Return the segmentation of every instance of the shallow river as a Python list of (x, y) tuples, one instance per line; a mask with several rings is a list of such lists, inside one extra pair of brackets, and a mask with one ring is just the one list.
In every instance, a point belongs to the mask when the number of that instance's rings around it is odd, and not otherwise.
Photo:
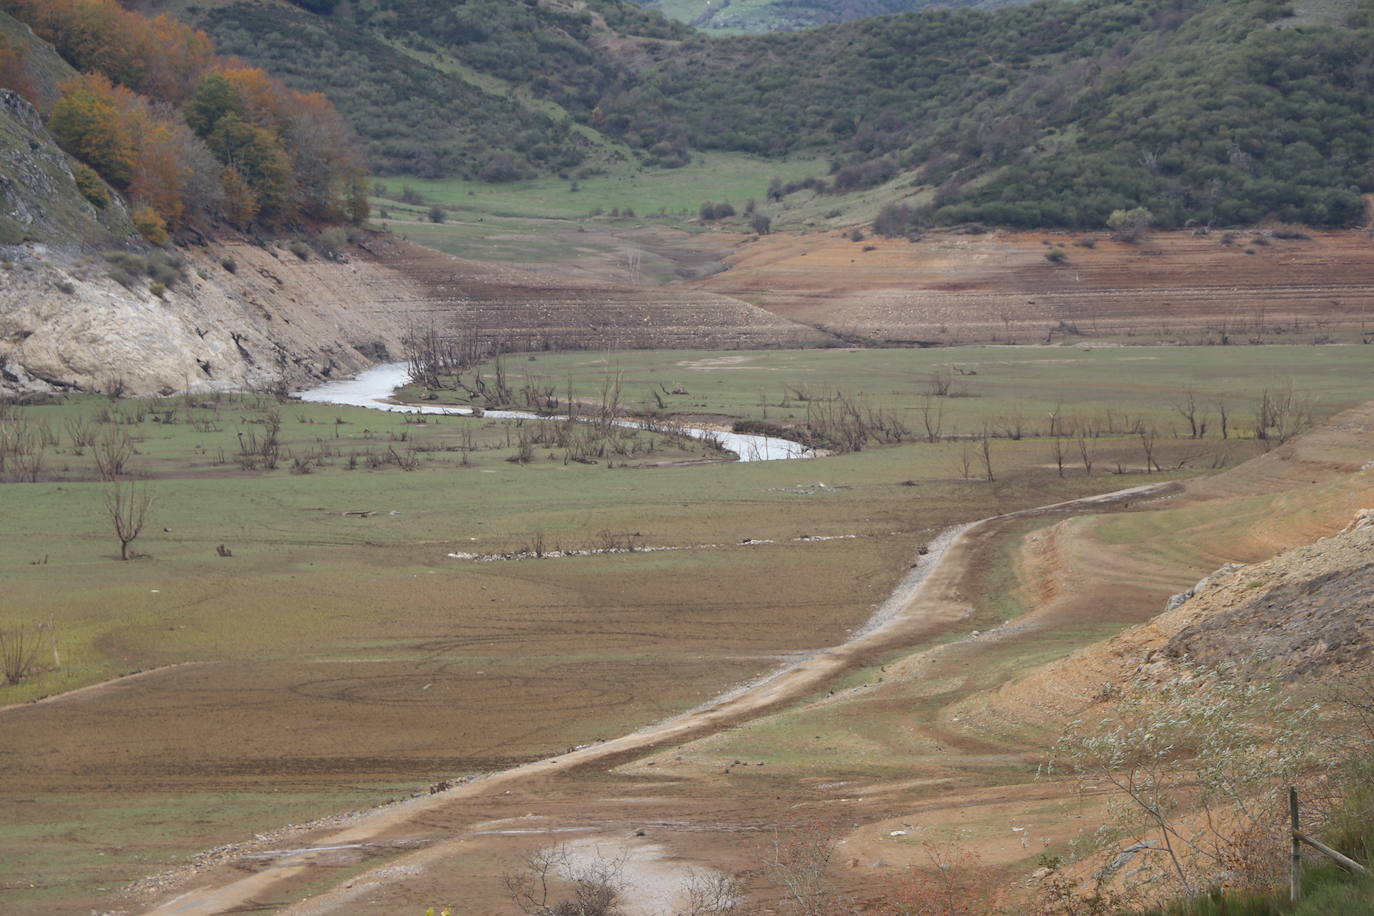
[[(472, 415), (472, 407), (400, 404), (389, 401), (395, 391), (409, 382), (408, 366), (404, 363), (389, 363), (366, 370), (353, 379), (328, 383), (298, 394), (303, 401), (362, 407), (396, 412), (455, 415)], [(727, 449), (737, 454), (742, 461), (797, 459), (813, 457), (812, 452), (798, 443), (778, 438), (697, 428), (684, 428), (685, 433), (696, 438), (713, 437)], [(543, 417), (531, 412), (512, 410), (485, 410), (484, 417), (503, 419), (563, 419), (559, 417)], [(621, 425), (636, 427), (638, 422), (626, 420)]]

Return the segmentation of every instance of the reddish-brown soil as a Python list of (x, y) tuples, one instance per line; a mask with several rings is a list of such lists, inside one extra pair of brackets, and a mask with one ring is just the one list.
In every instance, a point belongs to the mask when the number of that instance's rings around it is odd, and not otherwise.
[[(1223, 244), (1229, 234), (1216, 231), (1201, 236), (1186, 232), (1157, 233), (1133, 245), (1095, 236), (1092, 249), (1077, 244), (1089, 236), (1040, 232), (995, 232), (982, 235), (931, 233), (917, 241), (874, 239), (854, 242), (837, 233), (769, 236), (741, 246), (726, 272), (691, 283), (693, 287), (743, 299), (790, 320), (860, 339), (937, 343), (1002, 340), (1022, 342), (1105, 337), (1127, 341), (1302, 342), (1374, 329), (1366, 320), (1374, 300), (1374, 245), (1363, 231), (1313, 232), (1309, 239), (1281, 239), (1248, 231)], [(1057, 264), (1045, 257), (1055, 247), (1067, 257)]]

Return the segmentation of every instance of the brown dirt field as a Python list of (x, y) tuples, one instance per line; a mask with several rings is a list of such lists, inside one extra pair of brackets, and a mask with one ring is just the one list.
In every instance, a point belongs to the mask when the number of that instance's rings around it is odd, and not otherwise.
[[(529, 783), (539, 783), (538, 794), (543, 797), (566, 777), (600, 773), (601, 768), (633, 761), (649, 749), (711, 733), (797, 699), (844, 671), (867, 662), (895, 647), (921, 641), (942, 633), (964, 616), (965, 606), (960, 583), (968, 563), (964, 555), (980, 551), (1005, 522), (982, 527), (956, 539), (939, 565), (933, 565), (923, 588), (893, 624), (822, 653), (759, 686), (721, 700), (704, 709), (621, 738), (505, 772), (436, 796), (360, 817), (355, 824), (342, 831), (292, 841), (296, 848), (342, 847), (363, 842), (377, 849), (402, 848), (418, 844), (429, 847), (406, 866), (433, 859), (453, 844), (466, 845), (467, 839), (455, 841), (433, 833), (439, 823), (469, 823), (471, 804), (489, 804), (494, 793), (530, 792)], [(209, 913), (261, 899), (264, 892), (280, 894), (302, 879), (311, 880), (313, 867), (335, 859), (332, 848), (322, 859), (317, 852), (271, 857), (263, 870), (225, 886), (176, 897), (157, 911), (172, 913)], [(394, 903), (367, 903), (368, 909), (390, 910)], [(417, 830), (428, 836), (419, 840)]]
[[(339, 601), (332, 619), (349, 635), (264, 647), (250, 657), (212, 650), (217, 660), (168, 668), (4, 710), (4, 798), (16, 808), (7, 827), (34, 834), (19, 860), (0, 865), (0, 887), (26, 888), (42, 872), (43, 844), (95, 844), (90, 863), (70, 874), (48, 875), (46, 899), (0, 906), (4, 912), (85, 912), (110, 890), (162, 863), (279, 823), (425, 790), (440, 779), (497, 770), (615, 735), (686, 709), (807, 651), (844, 640), (848, 628), (867, 618), (874, 595), (851, 577), (883, 581), (910, 554), (911, 537), (904, 535), (781, 547), (739, 547), (683, 553), (483, 564), (444, 560), (436, 575), (405, 582), (407, 603), (435, 610), (418, 620), (399, 609), (393, 612), (404, 637), (345, 623), (348, 607)], [(794, 556), (794, 574), (780, 584), (757, 575), (769, 552)], [(163, 624), (196, 632), (204, 624), (192, 610), (169, 613)], [(319, 597), (317, 582), (282, 597), (284, 606)], [(84, 824), (83, 839), (56, 835), (46, 824)], [(352, 563), (376, 563), (378, 581), (389, 581), (375, 550), (359, 552)], [(399, 599), (384, 588), (371, 596), (375, 614)], [(120, 840), (99, 839), (107, 822)]]
[[(900, 626), (878, 641), (819, 656), (815, 682), (800, 674), (738, 704), (717, 707), (706, 718), (611, 742), (356, 820), (352, 826), (293, 837), (292, 847), (366, 843), (365, 851), (277, 854), (187, 876), (191, 895), (171, 899), (156, 912), (194, 913), (307, 899), (288, 910), (295, 913), (397, 912), (454, 902), (474, 916), (504, 914), (498, 879), (510, 855), (564, 835), (619, 839), (640, 832), (679, 858), (736, 871), (753, 862), (770, 831), (823, 823), (842, 826), (840, 883), (855, 893), (870, 893), (908, 864), (924, 862), (921, 841), (953, 838), (977, 851), (994, 874), (1014, 878), (1040, 850), (1060, 850), (1073, 833), (1095, 827), (1096, 803), (1073, 798), (1071, 786), (1033, 778), (1061, 715), (1098, 683), (1093, 665), (1074, 676), (1072, 663), (1052, 668), (1068, 686), (1022, 675), (1082, 645), (1157, 614), (1168, 594), (1189, 585), (1221, 555), (1262, 556), (1345, 526), (1357, 505), (1374, 500), (1374, 480), (1359, 468), (1374, 452), (1374, 404), (1339, 415), (1311, 434), (1219, 476), (1084, 514), (1084, 509), (989, 522), (968, 532), (945, 557)], [(995, 577), (1008, 544), (1027, 544), (1016, 563), (1018, 594), (1032, 605), (1027, 614), (1001, 627), (981, 593)], [(1275, 518), (1274, 507), (1301, 505), (1301, 518)], [(754, 894), (767, 894), (756, 870), (744, 873)], [(899, 646), (920, 646), (941, 643), (913, 653), (892, 653)], [(814, 694), (816, 682), (834, 685), (834, 690)]]
[[(740, 247), (725, 272), (687, 285), (739, 298), (791, 320), (858, 339), (907, 342), (1036, 341), (1102, 338), (1127, 342), (1204, 341), (1308, 343), (1327, 336), (1348, 340), (1374, 329), (1367, 321), (1374, 298), (1374, 245), (1363, 231), (1312, 232), (1310, 240), (1265, 239), (1266, 245), (1251, 244), (1256, 233), (1243, 233), (1230, 245), (1222, 244), (1222, 231), (1199, 237), (1187, 232), (1156, 233), (1136, 245), (1114, 242), (1099, 233), (1092, 249), (1073, 245), (1085, 235), (1039, 232), (993, 232), (978, 236), (935, 231), (914, 242), (873, 238), (856, 244), (837, 233), (768, 236)], [(1044, 258), (1051, 246), (1063, 248), (1068, 259), (1055, 265)]]

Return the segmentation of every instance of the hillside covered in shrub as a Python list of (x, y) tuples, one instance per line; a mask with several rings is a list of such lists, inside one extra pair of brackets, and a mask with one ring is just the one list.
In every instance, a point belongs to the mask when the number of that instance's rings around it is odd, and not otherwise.
[(925, 221), (943, 223), (977, 220), (1006, 225), (1098, 227), (1114, 209), (1146, 206), (1164, 226), (1195, 222), (1233, 224), (1272, 218), (1322, 225), (1350, 225), (1362, 216), (1361, 190), (1372, 190), (1374, 36), (1367, 2), (1338, 22), (1288, 25), (1289, 5), (1271, 0), (1085, 0), (1078, 2), (1049, 1), (990, 13), (961, 9), (874, 19), (809, 32), (687, 42), (670, 58), (608, 94), (599, 110), (602, 127), (634, 144), (675, 136), (693, 148), (736, 149), (772, 156), (821, 149), (832, 157), (831, 188), (840, 191), (879, 184), (903, 173), (934, 191)]
[[(1363, 219), (1362, 193), (1374, 190), (1374, 0), (1292, 3), (1285, 0), (1045, 0), (997, 9), (945, 8), (860, 19), (801, 32), (711, 37), (624, 0), (597, 0), (580, 6), (557, 0), (375, 0), (367, 3), (126, 0), (146, 12), (171, 12), (212, 35), (222, 49), (281, 76), (297, 93), (326, 93), (359, 131), (377, 173), (508, 181), (552, 173), (574, 178), (631, 156), (650, 167), (678, 167), (692, 161), (693, 150), (741, 151), (764, 157), (825, 156), (831, 168), (796, 187), (835, 195), (882, 186), (914, 204), (906, 227), (977, 222), (1015, 226), (1100, 227), (1113, 211), (1146, 208), (1160, 227), (1287, 221), (1323, 226), (1353, 226)], [(3, 0), (10, 7), (60, 7), (77, 1)]]
[[(895, 182), (903, 197), (924, 188), (917, 224), (980, 222), (1018, 226), (1100, 227), (1113, 210), (1146, 207), (1160, 226), (1281, 220), (1324, 226), (1355, 225), (1363, 216), (1361, 192), (1374, 190), (1374, 2), (1347, 0), (1304, 13), (1283, 0), (1045, 0), (1001, 9), (939, 9), (863, 19), (801, 32), (710, 38), (622, 0), (598, 0), (581, 9), (553, 0), (508, 3), (495, 0), (378, 0), (370, 5), (228, 1), (188, 15), (231, 51), (282, 74), (297, 89), (330, 93), (366, 138), (378, 172), (507, 180), (590, 168), (628, 148), (650, 166), (683, 166), (695, 150), (734, 150), (770, 157), (819, 153), (831, 159), (830, 174), (808, 185), (839, 193)], [(145, 7), (172, 7), (174, 0), (143, 0)]]

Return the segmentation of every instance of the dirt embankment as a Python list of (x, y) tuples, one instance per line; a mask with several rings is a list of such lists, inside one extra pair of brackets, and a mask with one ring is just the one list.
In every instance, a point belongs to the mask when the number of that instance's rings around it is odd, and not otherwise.
[(525, 349), (726, 348), (790, 347), (835, 342), (836, 338), (733, 297), (702, 289), (624, 284), (462, 259), (404, 242), (392, 242), (388, 263), (424, 291), (406, 307), (407, 315), (446, 332), (463, 333)]
[(770, 236), (742, 246), (723, 273), (692, 283), (697, 288), (735, 296), (790, 319), (861, 339), (910, 342), (1045, 341), (1109, 338), (1130, 342), (1309, 343), (1329, 337), (1351, 340), (1374, 329), (1366, 320), (1374, 301), (1374, 246), (1366, 232), (1214, 231), (1204, 235), (1182, 232), (1155, 233), (1132, 245), (1105, 236), (1056, 232), (930, 233), (916, 242), (871, 238), (856, 242), (839, 233)]
[[(1110, 608), (1132, 589), (1156, 603), (1159, 613), (1109, 639), (1088, 646), (964, 704), (986, 722), (1031, 722), (1055, 726), (1090, 705), (1106, 686), (1149, 672), (1163, 673), (1187, 659), (1207, 665), (1238, 664), (1268, 676), (1309, 681), (1363, 671), (1374, 665), (1374, 572), (1369, 560), (1374, 531), (1369, 525), (1335, 535), (1351, 519), (1369, 518), (1366, 507), (1374, 503), (1374, 471), (1368, 461), (1374, 409), (1369, 405), (1339, 414), (1328, 425), (1226, 473), (1190, 483), (1185, 494), (1159, 513), (1142, 514), (1125, 549), (1101, 543), (1113, 535), (1092, 524), (1062, 523), (1022, 545), (1023, 572), (1051, 596), (1041, 607), (1067, 609)], [(1163, 603), (1159, 587), (1191, 567), (1199, 581)]]

